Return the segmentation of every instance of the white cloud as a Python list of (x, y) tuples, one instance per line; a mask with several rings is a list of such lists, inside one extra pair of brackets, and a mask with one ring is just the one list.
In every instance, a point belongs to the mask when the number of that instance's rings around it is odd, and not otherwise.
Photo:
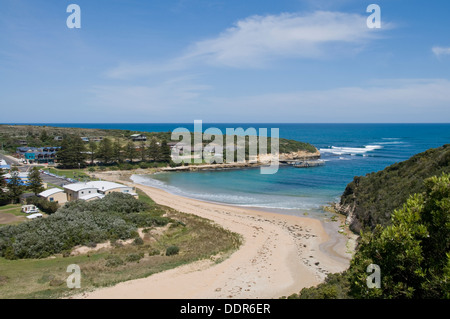
[(442, 55), (450, 55), (450, 47), (440, 47), (436, 46), (432, 48), (432, 52), (438, 57), (440, 57)]
[[(369, 29), (366, 24), (367, 16), (363, 15), (337, 12), (317, 11), (306, 14), (294, 13), (284, 13), (277, 15), (251, 16), (239, 21), (216, 37), (196, 42), (189, 47), (184, 54), (180, 54), (177, 58), (157, 63), (124, 63), (108, 71), (106, 75), (111, 78), (124, 79), (180, 70), (195, 66), (206, 64), (239, 68), (251, 68), (267, 66), (272, 60), (287, 58), (305, 58), (312, 59), (328, 57), (338, 54), (346, 54), (362, 47), (369, 41), (380, 36), (380, 30)], [(384, 23), (382, 31), (391, 28), (392, 24)]]
[(214, 64), (243, 68), (261, 66), (272, 59), (289, 57), (300, 58), (318, 58), (335, 54), (330, 49), (335, 45), (345, 45), (345, 48), (360, 46), (367, 41), (380, 35), (377, 31), (367, 28), (366, 24), (367, 16), (337, 12), (317, 11), (309, 14), (287, 13), (276, 15), (259, 16), (255, 15), (239, 21), (233, 26), (215, 38), (201, 41), (194, 44), (185, 58), (196, 59)]

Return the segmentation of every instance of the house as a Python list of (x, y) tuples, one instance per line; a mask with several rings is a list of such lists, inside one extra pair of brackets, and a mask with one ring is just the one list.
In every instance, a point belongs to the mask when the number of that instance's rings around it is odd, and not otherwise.
[(98, 193), (94, 193), (96, 194), (91, 194), (82, 196), (78, 199), (86, 201), (91, 201), (97, 199), (101, 199), (105, 197), (105, 195)]
[(134, 141), (147, 141), (147, 137), (143, 134), (134, 134), (129, 137)]
[(126, 193), (138, 198), (135, 188), (112, 182), (106, 181), (90, 181), (92, 182), (69, 184), (64, 186), (64, 191), (67, 195), (67, 200), (71, 201), (79, 199), (84, 200), (92, 200), (98, 198), (103, 198), (104, 196), (113, 192), (117, 192)]
[[(20, 180), (20, 184), (23, 185), (28, 185), (29, 181), (28, 173), (20, 172), (17, 175), (17, 176)], [(8, 173), (3, 176), (7, 183), (10, 183), (12, 177), (11, 173)]]
[(35, 147), (20, 147), (16, 149), (16, 152), (20, 158), (24, 159), (30, 163), (54, 163), (56, 156), (56, 154), (60, 147), (43, 147), (39, 148)]
[(11, 167), (10, 168), (10, 164), (9, 166), (6, 161), (2, 159), (0, 159), (0, 169), (4, 171), (9, 171)]
[(134, 187), (131, 187), (116, 183), (107, 181), (92, 181), (85, 184), (88, 184), (94, 187), (98, 190), (98, 192), (105, 195), (109, 194), (113, 192), (120, 192), (130, 194), (133, 196), (137, 197), (136, 191)]
[(67, 196), (67, 201), (71, 201), (80, 199), (80, 197), (91, 194), (96, 194), (98, 190), (94, 187), (85, 183), (73, 183), (75, 184), (70, 184), (63, 186), (65, 192)]
[(63, 139), (63, 137), (61, 136), (58, 136), (54, 137), (54, 140), (57, 141), (62, 141)]
[(87, 137), (81, 137), (81, 140), (84, 142), (88, 142), (91, 140)]
[(103, 140), (103, 137), (91, 137), (91, 139), (90, 140), (94, 142), (99, 142)]
[(55, 202), (61, 204), (63, 204), (67, 202), (67, 195), (64, 191), (64, 190), (57, 188), (53, 188), (44, 191), (38, 194), (38, 196), (44, 198), (50, 202)]

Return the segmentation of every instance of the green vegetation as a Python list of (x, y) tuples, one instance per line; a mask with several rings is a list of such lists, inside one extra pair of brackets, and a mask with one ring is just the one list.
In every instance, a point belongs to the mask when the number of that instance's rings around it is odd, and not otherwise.
[(63, 168), (80, 168), (86, 166), (85, 159), (86, 161), (86, 148), (83, 141), (77, 136), (73, 135), (69, 135), (64, 138), (61, 145), (61, 149), (57, 152), (56, 156), (59, 166)]
[(0, 170), (0, 206), (5, 205), (9, 202), (9, 198), (8, 194), (4, 189), (6, 186), (6, 182), (4, 178), (4, 176), (5, 172), (1, 169)]
[[(219, 253), (226, 257), (240, 245), (241, 241), (239, 236), (213, 224), (208, 220), (192, 215), (182, 213), (166, 207), (155, 204), (147, 195), (139, 191), (141, 201), (146, 201), (135, 206), (147, 208), (143, 211), (133, 213), (168, 219), (169, 223), (165, 228), (154, 225), (142, 228), (138, 226), (142, 231), (142, 240), (136, 244), (138, 238), (135, 233), (131, 245), (119, 239), (111, 241), (111, 246), (102, 248), (93, 241), (86, 240), (88, 247), (93, 250), (81, 255), (74, 255), (67, 251), (54, 255), (50, 258), (30, 259), (7, 259), (0, 256), (0, 297), (5, 298), (51, 298), (64, 297), (101, 287), (110, 286), (128, 280), (146, 277), (159, 272), (201, 259), (208, 258)], [(82, 288), (71, 290), (66, 287), (65, 282), (69, 275), (66, 271), (67, 265), (76, 264), (80, 266), (82, 275), (81, 284)], [(76, 207), (67, 207), (66, 212), (70, 215), (84, 213), (77, 209), (91, 208), (91, 214), (100, 220), (103, 216), (100, 212), (94, 213), (103, 202), (99, 200), (93, 207), (79, 203), (72, 204)], [(166, 252), (170, 246), (175, 246), (179, 248), (178, 254), (166, 256)], [(122, 211), (121, 201), (109, 203), (107, 210), (118, 205), (117, 211)], [(119, 212), (113, 211), (111, 215), (127, 217), (134, 212)], [(74, 216), (67, 221), (71, 223), (78, 221), (78, 217)]]
[(18, 203), (21, 195), (25, 189), (25, 186), (23, 185), (21, 180), (19, 176), (19, 172), (17, 168), (13, 167), (10, 172), (11, 176), (11, 177), (8, 183), (7, 182), (7, 187), (8, 191), (7, 196), (11, 201), (11, 203)]
[(56, 213), (56, 212), (59, 208), (59, 204), (55, 202), (51, 202), (46, 199), (41, 197), (34, 196), (26, 199), (27, 204), (35, 205), (37, 207), (43, 212), (50, 215)]
[(169, 220), (158, 215), (162, 214), (154, 209), (150, 211), (150, 207), (129, 195), (121, 193), (111, 193), (103, 199), (90, 202), (82, 201), (68, 202), (54, 214), (47, 218), (35, 220), (20, 225), (0, 227), (0, 256), (9, 259), (32, 258), (43, 258), (72, 249), (75, 245), (86, 245), (90, 243), (100, 243), (108, 240), (127, 239), (137, 236), (137, 227), (146, 227), (167, 224)]
[[(393, 299), (416, 298), (450, 298), (450, 174), (443, 174), (439, 177), (435, 176), (425, 180), (423, 185), (424, 191), (410, 196), (402, 208), (393, 212), (390, 225), (385, 227), (377, 225), (373, 231), (362, 232), (358, 249), (351, 262), (350, 268), (342, 274), (329, 275), (326, 281), (317, 287), (304, 289), (298, 294), (290, 298), (374, 298)], [(371, 263), (379, 266), (381, 270), (381, 288), (367, 288), (367, 268)]]
[[(63, 168), (84, 168), (88, 163), (92, 166), (99, 164), (101, 168), (107, 166), (121, 169), (133, 169), (132, 163), (139, 159), (139, 168), (149, 168), (169, 165), (173, 167), (178, 165), (171, 161), (171, 151), (168, 145), (171, 141), (171, 132), (138, 132), (126, 130), (107, 130), (97, 129), (63, 128), (43, 126), (19, 125), (0, 125), (0, 141), (4, 146), (5, 150), (10, 153), (15, 153), (17, 147), (25, 145), (32, 147), (55, 146), (62, 146), (57, 153), (58, 165)], [(312, 154), (318, 150), (311, 144), (279, 138), (279, 153), (288, 153), (302, 151)], [(129, 138), (133, 134), (142, 134), (147, 137), (147, 142), (134, 142)], [(246, 146), (245, 151), (246, 159), (249, 159), (249, 136), (245, 136)], [(271, 137), (267, 137), (267, 152), (271, 153)], [(204, 147), (213, 140), (204, 139), (203, 143)], [(226, 135), (222, 135), (224, 145), (226, 145)], [(192, 150), (194, 141), (193, 134), (191, 132)], [(89, 142), (82, 141), (81, 137), (88, 138)], [(129, 162), (124, 164), (125, 160)]]
[(40, 175), (39, 169), (37, 167), (33, 167), (28, 175), (29, 179), (28, 189), (34, 193), (36, 195), (44, 190), (43, 183), (43, 181)]
[(173, 246), (169, 246), (166, 250), (166, 256), (170, 256), (175, 255), (179, 253), (179, 247), (172, 245)]
[(401, 208), (411, 194), (424, 192), (424, 185), (423, 181), (427, 178), (445, 173), (450, 173), (450, 144), (435, 149), (431, 149), (416, 155), (403, 162), (394, 164), (379, 172), (368, 174), (364, 177), (355, 177), (353, 181), (348, 184), (341, 198), (340, 205), (338, 205), (338, 211), (345, 214), (351, 213), (354, 217), (349, 229), (357, 233), (366, 227), (373, 230), (377, 224), (384, 226), (389, 225), (391, 220), (391, 213), (396, 209)]
[(63, 169), (49, 168), (45, 170), (53, 174), (66, 178), (74, 179), (75, 180), (90, 179), (89, 175), (87, 175), (83, 169)]

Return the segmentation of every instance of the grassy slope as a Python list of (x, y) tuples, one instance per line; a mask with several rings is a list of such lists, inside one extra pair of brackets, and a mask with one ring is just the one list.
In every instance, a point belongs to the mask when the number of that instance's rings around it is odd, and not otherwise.
[(340, 204), (346, 207), (355, 207), (354, 213), (356, 217), (350, 227), (353, 231), (357, 232), (364, 227), (374, 228), (377, 223), (383, 226), (389, 225), (391, 213), (396, 209), (400, 208), (410, 195), (415, 193), (419, 193), (423, 191), (423, 180), (429, 177), (436, 175), (440, 176), (443, 172), (450, 173), (450, 143), (441, 147), (428, 150), (422, 153), (418, 154), (403, 162), (394, 164), (379, 172), (368, 174), (364, 177), (355, 177), (353, 181), (348, 184), (341, 198)]
[[(82, 137), (107, 137), (113, 140), (119, 140), (123, 146), (129, 139), (129, 135), (138, 133), (146, 135), (148, 139), (153, 138), (161, 140), (171, 141), (171, 132), (139, 132), (135, 131), (110, 129), (111, 130), (97, 129), (65, 128), (46, 126), (16, 125), (0, 125), (0, 141), (4, 143), (4, 148), (12, 152), (20, 145), (16, 144), (18, 140), (26, 140), (29, 146), (58, 146), (61, 144), (52, 139), (56, 136), (75, 135)], [(284, 153), (300, 151), (315, 152), (315, 147), (310, 144), (281, 138), (280, 141), (280, 152)], [(44, 130), (48, 136), (48, 140), (43, 143), (39, 138)], [(270, 137), (268, 143), (270, 146)], [(140, 144), (138, 141), (136, 145)]]
[[(123, 281), (145, 277), (164, 270), (222, 253), (226, 255), (236, 249), (240, 244), (240, 239), (238, 235), (211, 224), (208, 220), (192, 215), (181, 213), (167, 207), (163, 207), (170, 218), (180, 222), (171, 224), (164, 233), (160, 235), (149, 233), (144, 235), (144, 245), (118, 245), (113, 248), (89, 253), (85, 255), (66, 257), (59, 255), (44, 259), (8, 260), (0, 257), (0, 298), (56, 298), (104, 286), (109, 286)], [(73, 290), (67, 289), (65, 281), (70, 274), (66, 272), (67, 266), (71, 264), (76, 264), (80, 266), (82, 274), (81, 289)], [(108, 266), (106, 258), (111, 255), (117, 256), (125, 263), (117, 266)], [(165, 249), (173, 244), (180, 248), (179, 254), (171, 256), (165, 256)], [(145, 256), (138, 262), (126, 262), (126, 258), (131, 254), (142, 254)], [(140, 199), (152, 205), (157, 205), (146, 195), (139, 190)]]

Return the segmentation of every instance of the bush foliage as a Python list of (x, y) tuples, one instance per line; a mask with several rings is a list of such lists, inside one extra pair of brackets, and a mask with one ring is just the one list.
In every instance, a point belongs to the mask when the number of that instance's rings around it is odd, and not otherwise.
[[(381, 298), (385, 299), (424, 298), (450, 298), (450, 174), (444, 174), (439, 177), (434, 176), (424, 181), (425, 192), (411, 195), (401, 209), (395, 210), (392, 216), (390, 226), (384, 227), (378, 225), (374, 231), (363, 232), (358, 249), (347, 271), (341, 274), (328, 275), (326, 282), (314, 288), (303, 289), (297, 298)], [(371, 264), (379, 265), (381, 272), (381, 288), (369, 288), (367, 284), (367, 267)]]
[(54, 214), (46, 218), (34, 220), (17, 225), (4, 226), (0, 228), (0, 256), (8, 259), (29, 258), (44, 258), (48, 256), (70, 250), (76, 245), (91, 245), (109, 240), (126, 239), (137, 237), (137, 228), (145, 226), (160, 226), (168, 223), (169, 219), (160, 216), (163, 211), (151, 207), (127, 194), (119, 193), (110, 193), (102, 199), (89, 202), (79, 200), (67, 203)]
[(396, 209), (400, 209), (411, 194), (424, 192), (424, 180), (433, 176), (438, 176), (443, 173), (450, 174), (450, 143), (439, 148), (431, 149), (416, 155), (405, 161), (394, 164), (379, 172), (368, 174), (363, 177), (355, 177), (353, 181), (348, 184), (341, 198), (341, 212), (347, 214), (344, 208), (351, 208), (355, 217), (350, 225), (351, 230), (358, 233), (365, 228), (374, 229), (376, 225), (386, 226), (391, 223), (391, 214)]

